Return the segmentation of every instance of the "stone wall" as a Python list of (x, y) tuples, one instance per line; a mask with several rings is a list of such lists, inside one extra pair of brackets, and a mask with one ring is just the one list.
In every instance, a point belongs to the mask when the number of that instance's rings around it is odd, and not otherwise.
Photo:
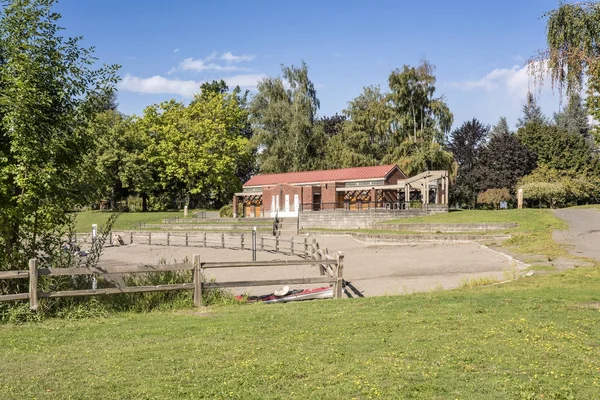
[(394, 230), (410, 232), (482, 232), (504, 230), (514, 228), (518, 225), (515, 223), (403, 223), (395, 224), (379, 223), (374, 225), (374, 229), (389, 230)]
[(376, 223), (401, 218), (407, 218), (433, 214), (447, 212), (448, 208), (435, 205), (425, 209), (394, 210), (376, 209), (358, 211), (332, 210), (327, 210), (310, 212), (310, 211), (301, 212), (299, 218), (299, 225), (300, 229), (322, 228), (339, 229), (359, 229), (372, 228)]

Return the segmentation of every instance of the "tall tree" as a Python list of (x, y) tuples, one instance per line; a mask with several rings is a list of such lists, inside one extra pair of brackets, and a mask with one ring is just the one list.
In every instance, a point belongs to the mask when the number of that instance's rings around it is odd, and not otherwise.
[(82, 170), (84, 156), (94, 145), (94, 138), (86, 134), (85, 128), (95, 107), (87, 107), (85, 99), (93, 93), (110, 92), (115, 82), (117, 66), (105, 67), (98, 70), (90, 69), (95, 61), (92, 50), (80, 46), (78, 39), (60, 37), (59, 15), (52, 10), (55, 0), (15, 0), (5, 2), (0, 21), (0, 45), (2, 60), (0, 70), (0, 268), (23, 267), (26, 259), (35, 256), (40, 252), (51, 254), (60, 243), (61, 231), (70, 217), (64, 213), (76, 205), (87, 202), (88, 190)]
[(517, 131), (517, 135), (521, 141), (535, 153), (537, 157), (538, 165), (544, 165), (551, 169), (564, 170), (571, 170), (581, 172), (597, 170), (598, 166), (598, 159), (591, 145), (583, 136), (578, 133), (570, 133), (553, 125), (544, 125), (533, 123), (529, 123)]
[(491, 136), (503, 135), (510, 134), (511, 132), (506, 117), (502, 116), (499, 120), (497, 124), (492, 128), (491, 132)]
[(387, 99), (389, 110), (389, 142), (388, 152), (383, 159), (383, 163), (398, 162), (403, 170), (410, 175), (418, 173), (426, 169), (447, 169), (452, 171), (454, 167), (454, 161), (452, 155), (444, 150), (441, 145), (445, 140), (453, 122), (453, 116), (443, 97), (436, 97), (436, 78), (434, 74), (435, 67), (424, 59), (417, 67), (405, 66), (401, 69), (393, 70), (388, 79), (390, 91), (387, 95)]
[(560, 129), (568, 131), (570, 133), (579, 134), (585, 137), (589, 137), (589, 125), (587, 112), (583, 106), (580, 94), (574, 93), (570, 96), (568, 104), (565, 110), (554, 114), (554, 122)]
[(476, 205), (478, 192), (476, 189), (476, 183), (473, 178), (473, 174), (475, 167), (478, 162), (480, 153), (485, 143), (490, 131), (489, 126), (484, 125), (476, 119), (464, 123), (457, 129), (452, 132), (450, 136), (450, 140), (447, 146), (448, 150), (453, 154), (455, 159), (458, 164), (458, 172), (456, 182), (451, 188), (451, 201), (466, 204), (472, 207)]
[(258, 158), (261, 172), (267, 173), (297, 171), (314, 168), (313, 161), (310, 157), (310, 150), (317, 112), (320, 105), (315, 87), (308, 75), (308, 67), (303, 61), (300, 67), (282, 67), (283, 78), (279, 77), (274, 78), (270, 77), (264, 79), (259, 83), (257, 88), (258, 92), (252, 101), (250, 107), (250, 118), (254, 131), (254, 142), (259, 150)]
[(546, 124), (546, 119), (536, 101), (532, 93), (528, 91), (526, 104), (522, 107), (523, 113), (523, 117), (518, 119), (517, 126), (519, 128), (524, 126), (529, 123), (540, 124)]
[(478, 162), (474, 169), (473, 177), (475, 190), (480, 193), (490, 189), (500, 189), (504, 188), (508, 189), (513, 196), (515, 195), (515, 186), (518, 180), (530, 173), (536, 167), (536, 158), (535, 153), (522, 143), (516, 135), (508, 132), (502, 132), (492, 136), (490, 140), (481, 150)]
[[(531, 74), (541, 81), (549, 71), (552, 81), (552, 85), (558, 88), (561, 94), (566, 90), (568, 97), (583, 90), (585, 78), (587, 78), (587, 104), (588, 112), (596, 121), (600, 121), (600, 37), (598, 33), (600, 29), (600, 2), (579, 2), (577, 3), (563, 3), (556, 9), (546, 13), (547, 23), (546, 30), (548, 49), (539, 53), (529, 64)], [(600, 139), (596, 126), (595, 130), (596, 140)]]

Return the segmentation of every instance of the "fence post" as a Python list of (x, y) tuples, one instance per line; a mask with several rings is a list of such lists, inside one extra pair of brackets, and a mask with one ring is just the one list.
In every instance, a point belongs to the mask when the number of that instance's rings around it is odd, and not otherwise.
[(167, 232), (167, 246), (170, 246), (170, 232)]
[(311, 253), (313, 254), (315, 253), (317, 249), (316, 248), (316, 238), (313, 237), (312, 240)]
[(225, 242), (224, 233), (222, 233), (221, 236), (221, 247), (224, 248), (225, 248)]
[(151, 232), (149, 232), (149, 235), (148, 244), (151, 245)]
[(130, 232), (130, 244), (133, 244), (133, 232)]
[(291, 254), (294, 255), (295, 255), (294, 252), (294, 238), (293, 235), (290, 241), (290, 246)]
[(253, 227), (252, 234), (252, 261), (256, 261), (256, 245), (257, 247), (256, 236), (257, 232), (256, 231), (256, 227)]
[(334, 287), (334, 298), (342, 298), (343, 292), (343, 265), (344, 255), (342, 252), (338, 252), (337, 255), (337, 269), (336, 267), (337, 274), (336, 283)]
[(196, 254), (193, 257), (193, 272), (194, 294), (194, 302), (195, 306), (200, 307), (202, 306), (202, 281), (201, 270), (200, 255)]
[(203, 244), (206, 249), (207, 246), (207, 235), (205, 231), (203, 234)]
[(38, 308), (38, 294), (37, 290), (38, 282), (38, 278), (37, 259), (29, 259), (29, 296), (30, 310), (36, 312)]
[(260, 250), (263, 251), (264, 251), (264, 236), (261, 236)]
[(185, 232), (185, 245), (186, 247), (189, 246), (189, 241), (188, 232)]
[(276, 235), (275, 244), (275, 252), (278, 253), (279, 251), (279, 235)]
[(304, 238), (304, 257), (307, 258), (308, 258), (308, 238), (306, 235)]
[(242, 233), (240, 237), (241, 237), (241, 250), (244, 250), (244, 234)]

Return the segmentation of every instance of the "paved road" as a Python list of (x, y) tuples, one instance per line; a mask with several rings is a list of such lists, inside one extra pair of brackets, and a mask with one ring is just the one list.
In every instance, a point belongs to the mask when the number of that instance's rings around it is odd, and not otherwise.
[(565, 220), (569, 225), (569, 230), (565, 231), (555, 232), (554, 239), (559, 242), (573, 246), (570, 250), (572, 254), (595, 259), (600, 261), (600, 210), (596, 209), (562, 209), (555, 212), (558, 217)]

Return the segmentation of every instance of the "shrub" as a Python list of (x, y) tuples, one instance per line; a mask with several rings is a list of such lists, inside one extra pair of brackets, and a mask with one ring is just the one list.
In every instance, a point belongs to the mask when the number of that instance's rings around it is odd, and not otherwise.
[(558, 207), (581, 204), (593, 203), (597, 203), (600, 198), (600, 178), (590, 174), (577, 172), (570, 170), (561, 171), (543, 166), (541, 166), (518, 182), (517, 189), (522, 187), (524, 199), (537, 203), (537, 206)]
[(223, 206), (219, 211), (219, 216), (222, 218), (232, 218), (233, 216), (233, 205), (231, 204), (230, 204)]
[(480, 193), (477, 198), (477, 204), (486, 204), (498, 209), (502, 201), (508, 201), (512, 200), (512, 196), (507, 188), (503, 188), (499, 189), (489, 189), (484, 192)]

